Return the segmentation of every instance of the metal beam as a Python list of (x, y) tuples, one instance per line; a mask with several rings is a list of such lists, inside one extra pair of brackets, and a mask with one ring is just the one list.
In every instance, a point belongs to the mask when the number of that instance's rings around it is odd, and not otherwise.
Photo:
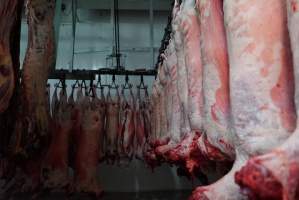
[[(110, 9), (111, 1), (112, 0), (78, 0), (78, 9), (97, 9), (106, 10)], [(149, 4), (148, 6), (149, 0), (122, 0), (120, 1), (119, 2), (119, 9), (122, 10), (144, 10), (144, 11), (148, 10)], [(170, 7), (172, 0), (154, 0), (158, 3), (155, 4), (154, 10), (161, 10), (168, 11), (172, 8)]]
[(59, 42), (60, 25), (61, 21), (61, 12), (62, 0), (56, 0), (55, 9), (54, 23), (55, 39), (55, 61), (52, 67), (54, 70), (56, 66), (57, 55)]
[(121, 70), (102, 68), (104, 69), (94, 70), (72, 70), (74, 71), (70, 72), (67, 70), (56, 70), (51, 73), (50, 74), (48, 78), (51, 79), (58, 79), (77, 80), (94, 80), (96, 75), (115, 75), (142, 76), (156, 76), (157, 72), (154, 70), (142, 70), (144, 69), (136, 70)]
[(69, 70), (71, 73), (74, 67), (75, 51), (76, 34), (77, 15), (77, 0), (72, 0), (72, 55), (71, 62), (69, 68)]
[(153, 69), (155, 65), (154, 48), (154, 9), (153, 0), (150, 0), (149, 14), (150, 30), (150, 45), (151, 51), (150, 49), (151, 53), (152, 67)]

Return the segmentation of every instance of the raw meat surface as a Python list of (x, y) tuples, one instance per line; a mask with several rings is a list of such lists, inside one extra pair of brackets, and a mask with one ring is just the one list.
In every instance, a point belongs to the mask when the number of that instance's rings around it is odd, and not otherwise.
[[(200, 14), (199, 18), (201, 26), (201, 46), (203, 69), (203, 78), (204, 110), (205, 115), (204, 120), (204, 128), (207, 142), (214, 147), (212, 152), (207, 148), (203, 149), (205, 155), (208, 155), (209, 159), (216, 160), (234, 159), (234, 151), (229, 131), (229, 114), (230, 110), (229, 99), (229, 70), (227, 46), (226, 41), (226, 37), (223, 20), (223, 1), (216, 0), (214, 1), (198, 1), (197, 9)], [(215, 153), (218, 155), (214, 158)], [(216, 153), (217, 149), (219, 152)]]
[[(73, 123), (71, 119), (71, 105), (68, 104), (67, 97), (66, 88), (60, 90), (60, 98), (57, 107), (53, 111), (54, 116), (51, 122), (52, 126), (51, 131), (51, 140), (50, 145), (47, 151), (43, 165), (42, 171), (43, 183), (44, 187), (49, 188), (63, 188), (69, 184), (69, 176), (68, 169), (69, 165), (68, 161), (70, 136)], [(56, 87), (54, 94), (53, 101), (55, 101), (55, 94), (57, 89)]]
[[(9, 0), (11, 1), (1, 1), (0, 10), (0, 14), (1, 18), (0, 23), (0, 88), (0, 128), (1, 132), (0, 137), (0, 154), (6, 158), (10, 150), (9, 146), (13, 139), (15, 139), (15, 134), (12, 133), (16, 125), (17, 118), (17, 114), (19, 110), (19, 97), (17, 88), (19, 87), (20, 81), (20, 75), (19, 71), (20, 65), (20, 44), (21, 26), (23, 3), (25, 2), (22, 0), (15, 1)], [(10, 88), (6, 91), (6, 87)], [(8, 171), (6, 174), (10, 174)], [(9, 61), (11, 63), (6, 63)]]
[(140, 90), (138, 87), (137, 92), (135, 111), (135, 120), (136, 142), (135, 146), (136, 150), (136, 156), (138, 159), (142, 159), (144, 144), (145, 146), (146, 140), (145, 125), (145, 121), (143, 113), (143, 104), (140, 92)]
[(47, 99), (45, 91), (46, 86), (50, 69), (53, 65), (55, 60), (55, 50), (54, 29), (53, 22), (54, 20), (55, 0), (28, 0), (26, 5), (27, 7), (27, 12), (29, 32), (28, 45), (24, 61), (21, 93), (22, 97), (21, 102), (21, 113), (19, 113), (18, 129), (20, 137), (25, 141), (21, 146), (24, 150), (30, 156), (36, 153), (40, 153), (43, 146), (46, 142), (49, 131), (49, 114), (47, 111)]
[(4, 112), (8, 108), (10, 100), (13, 94), (15, 86), (15, 72), (13, 60), (14, 55), (10, 54), (13, 52), (13, 47), (11, 41), (11, 37), (17, 17), (18, 7), (18, 0), (2, 0), (0, 7), (0, 14), (1, 18), (0, 23), (0, 114)]
[(234, 182), (234, 173), (242, 167), (250, 156), (262, 154), (267, 152), (282, 143), (290, 134), (294, 130), (296, 117), (293, 98), (294, 93), (291, 57), (288, 45), (288, 36), (286, 24), (286, 15), (285, 2), (281, 0), (256, 0), (250, 1), (224, 0), (224, 16), (226, 28), (230, 66), (230, 95), (232, 119), (232, 138), (234, 147), (236, 150), (236, 160), (232, 169), (226, 176), (212, 185), (200, 188), (194, 192), (193, 199), (233, 199), (246, 199), (247, 197), (242, 194), (239, 187)]
[[(294, 200), (299, 199), (299, 154), (298, 150), (299, 142), (298, 118), (297, 120), (297, 128), (291, 137), (288, 138), (284, 144), (267, 154), (255, 157), (249, 160), (246, 166), (241, 169), (241, 171), (236, 174), (236, 181), (240, 186), (244, 188), (248, 195), (253, 199), (275, 199)], [(299, 110), (299, 94), (298, 90), (299, 84), (299, 29), (298, 25), (299, 21), (299, 0), (287, 0), (288, 21), (288, 25), (291, 42), (291, 47), (293, 54), (295, 81), (295, 96), (297, 114)]]
[(119, 124), (120, 124), (119, 120), (120, 100), (118, 89), (116, 89), (116, 96), (113, 100), (110, 93), (110, 88), (107, 95), (107, 114), (106, 133), (106, 144), (105, 142), (106, 147), (107, 161), (110, 162), (110, 160), (113, 164), (114, 162), (118, 157), (119, 149), (118, 143), (119, 144), (118, 140), (119, 140), (118, 134), (119, 132)]
[(98, 197), (102, 194), (102, 190), (98, 182), (97, 175), (98, 164), (99, 160), (100, 142), (101, 129), (103, 121), (100, 121), (101, 117), (99, 110), (101, 109), (95, 98), (90, 99), (90, 98), (84, 95), (84, 102), (82, 105), (83, 110), (82, 123), (82, 128), (77, 140), (76, 160), (75, 173), (75, 190), (78, 192), (89, 193), (94, 194)]
[[(127, 100), (124, 94), (124, 88), (122, 91), (122, 97), (123, 101), (121, 101), (121, 109), (120, 109), (123, 114), (123, 115), (120, 119), (120, 138), (119, 142), (120, 148), (121, 157), (123, 157), (129, 160), (129, 162), (132, 158), (134, 153), (134, 144), (135, 128), (136, 130), (135, 123), (135, 119), (136, 121), (134, 107), (135, 109), (135, 100), (133, 94), (131, 87), (129, 90), (130, 90), (129, 98)], [(136, 132), (137, 134), (137, 129)]]
[[(105, 148), (104, 143), (105, 135), (105, 131), (106, 113), (106, 101), (104, 93), (104, 88), (101, 88), (101, 97), (99, 98), (96, 96), (95, 100), (97, 105), (98, 111), (100, 115), (100, 117), (99, 121), (101, 122), (100, 133), (100, 150), (99, 154), (100, 160), (103, 160), (105, 156)], [(95, 92), (96, 94), (96, 91)]]
[(180, 7), (176, 12), (177, 6), (176, 4), (174, 8), (173, 21), (172, 29), (173, 28), (175, 47), (176, 51), (177, 63), (177, 78), (178, 76), (177, 83), (178, 91), (181, 91), (177, 94), (179, 95), (180, 103), (182, 107), (181, 126), (181, 135), (185, 136), (185, 134), (190, 132), (189, 114), (188, 111), (189, 111), (188, 106), (188, 89), (187, 72), (185, 60), (185, 51), (184, 47), (183, 36), (181, 30), (183, 29), (181, 21), (183, 5), (185, 5), (182, 3)]
[[(203, 123), (203, 78), (203, 72), (201, 56), (200, 41), (200, 27), (197, 15), (195, 8), (195, 0), (186, 0), (182, 2), (183, 6), (183, 9), (180, 14), (181, 16), (181, 29), (184, 48), (185, 58), (185, 69), (187, 74), (182, 74), (187, 77), (188, 93), (187, 95), (188, 99), (188, 106), (187, 110), (188, 114), (188, 118), (190, 121), (191, 130), (194, 131), (201, 132)], [(179, 65), (178, 67), (183, 67), (183, 65), (181, 66)]]

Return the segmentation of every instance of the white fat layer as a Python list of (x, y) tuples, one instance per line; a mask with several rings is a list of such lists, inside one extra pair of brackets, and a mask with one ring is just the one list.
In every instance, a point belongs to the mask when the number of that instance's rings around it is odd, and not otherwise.
[[(265, 11), (258, 10), (259, 6), (266, 4), (265, 0), (252, 2), (252, 6), (246, 5), (247, 10), (243, 9), (242, 12), (236, 12), (241, 7), (245, 7), (247, 1), (241, 0), (242, 1), (233, 0), (231, 1), (225, 1), (224, 5), (229, 54), (230, 67), (231, 97), (231, 104), (234, 128), (234, 140), (237, 147), (242, 148), (249, 154), (254, 155), (264, 153), (282, 143), (289, 135), (283, 127), (280, 119), (279, 110), (271, 98), (271, 90), (277, 82), (281, 68), (282, 61), (281, 52), (284, 45), (281, 40), (277, 40), (277, 42), (267, 46), (261, 41), (257, 43), (254, 35), (250, 33), (252, 24), (248, 23), (259, 18), (258, 13)], [(273, 57), (273, 61), (271, 65), (263, 61), (260, 55), (266, 49), (272, 51)], [(267, 77), (262, 77), (260, 72), (267, 65), (270, 69)], [(251, 44), (255, 47), (251, 52), (246, 50)], [(261, 110), (264, 105), (268, 109)]]

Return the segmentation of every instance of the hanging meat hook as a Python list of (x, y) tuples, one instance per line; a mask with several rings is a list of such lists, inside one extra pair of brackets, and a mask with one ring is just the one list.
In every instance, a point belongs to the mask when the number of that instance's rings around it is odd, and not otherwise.
[(129, 83), (129, 77), (127, 73), (125, 79), (125, 84), (123, 85), (122, 86), (123, 89), (131, 89), (132, 88), (132, 84)]
[(93, 98), (97, 97), (96, 96), (96, 92), (95, 91), (96, 85), (93, 84), (93, 80), (94, 81), (92, 77), (90, 80), (90, 84), (88, 92), (88, 96), (92, 97)]
[(136, 87), (139, 89), (143, 89), (144, 90), (148, 88), (148, 86), (144, 84), (144, 78), (142, 74), (140, 78), (140, 84)]
[(118, 90), (119, 86), (115, 83), (115, 74), (113, 74), (112, 79), (112, 83), (109, 87), (109, 89), (114, 89)]

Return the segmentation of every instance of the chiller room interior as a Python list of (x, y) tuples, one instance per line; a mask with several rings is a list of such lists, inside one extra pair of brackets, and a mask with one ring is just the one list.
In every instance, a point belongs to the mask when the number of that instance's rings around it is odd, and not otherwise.
[(56, 199), (138, 200), (299, 200), (299, 116), (299, 36), (299, 0), (0, 0), (0, 200), (52, 200)]

